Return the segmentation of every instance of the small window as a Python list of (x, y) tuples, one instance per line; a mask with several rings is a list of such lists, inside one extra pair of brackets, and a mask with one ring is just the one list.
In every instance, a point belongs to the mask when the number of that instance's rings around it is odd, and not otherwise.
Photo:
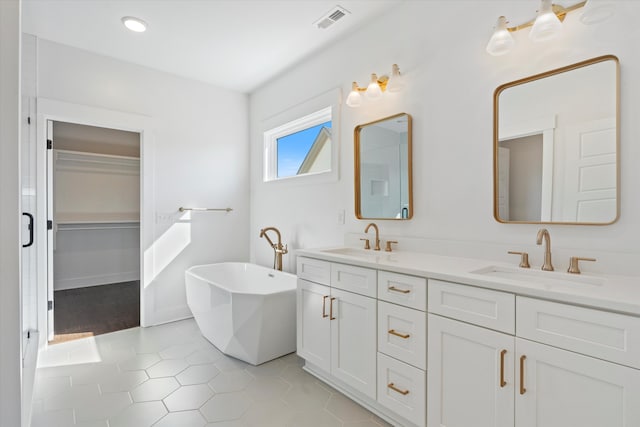
[(332, 171), (334, 147), (332, 147), (332, 107), (328, 107), (308, 115), (289, 122), (270, 130), (264, 132), (265, 152), (265, 168), (264, 181), (270, 181), (291, 178), (298, 176), (320, 174)]

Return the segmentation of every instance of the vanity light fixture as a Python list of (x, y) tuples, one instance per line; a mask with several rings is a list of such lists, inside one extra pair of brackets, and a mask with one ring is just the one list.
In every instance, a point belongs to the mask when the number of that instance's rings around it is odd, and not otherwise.
[(385, 91), (394, 93), (402, 91), (405, 85), (397, 64), (393, 64), (392, 69), (391, 76), (384, 75), (379, 77), (375, 73), (371, 74), (371, 81), (367, 87), (360, 87), (357, 82), (352, 82), (352, 89), (346, 100), (346, 104), (351, 107), (355, 108), (362, 105), (362, 97), (361, 92), (364, 92), (366, 98), (370, 100), (375, 100), (380, 99)]
[(135, 17), (130, 16), (126, 16), (121, 18), (123, 25), (128, 29), (134, 32), (145, 32), (147, 28), (147, 23), (140, 19)]
[(507, 22), (505, 16), (500, 16), (496, 24), (495, 30), (487, 46), (487, 52), (494, 56), (498, 56), (506, 54), (512, 49), (515, 44), (513, 37), (507, 27)]
[(562, 29), (562, 23), (552, 8), (551, 0), (541, 0), (540, 8), (529, 35), (530, 39), (536, 42), (549, 40), (557, 37)]
[(510, 33), (531, 27), (529, 36), (532, 41), (537, 42), (549, 40), (558, 36), (562, 29), (562, 23), (568, 13), (584, 7), (585, 9), (580, 19), (585, 24), (600, 22), (610, 17), (613, 13), (613, 7), (605, 0), (594, 0), (582, 1), (566, 7), (552, 3), (552, 0), (541, 0), (536, 19), (514, 26), (507, 26), (508, 22), (504, 16), (499, 17), (493, 34), (485, 50), (493, 56), (505, 55), (515, 46), (515, 41)]

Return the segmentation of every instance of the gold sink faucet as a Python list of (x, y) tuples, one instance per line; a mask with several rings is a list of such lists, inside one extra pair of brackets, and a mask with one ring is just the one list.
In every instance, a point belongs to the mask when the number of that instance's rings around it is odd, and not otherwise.
[[(282, 271), (282, 256), (288, 253), (288, 246), (282, 244), (281, 239), (281, 234), (279, 230), (275, 227), (269, 227), (261, 229), (260, 234), (260, 238), (264, 237), (268, 242), (274, 250), (274, 264), (273, 268)], [(277, 236), (277, 243), (274, 244), (267, 234), (268, 231), (274, 231)]]
[(545, 243), (545, 247), (544, 262), (541, 269), (545, 271), (554, 271), (554, 268), (552, 264), (551, 249), (550, 235), (547, 229), (543, 228), (538, 231), (537, 236), (536, 244), (541, 245), (544, 238)]
[(375, 231), (375, 245), (374, 249), (375, 251), (379, 251), (380, 250), (380, 246), (379, 231), (378, 227), (375, 223), (371, 223), (366, 226), (366, 227), (364, 231), (366, 234), (372, 226), (373, 227)]

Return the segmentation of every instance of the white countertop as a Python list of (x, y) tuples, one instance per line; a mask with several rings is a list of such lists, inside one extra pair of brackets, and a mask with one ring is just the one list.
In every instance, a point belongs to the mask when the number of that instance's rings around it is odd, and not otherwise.
[[(402, 251), (389, 252), (337, 247), (336, 248), (300, 249), (296, 251), (297, 255), (341, 263), (459, 283), (544, 299), (575, 304), (640, 316), (640, 277), (587, 274), (576, 275), (558, 271), (544, 272), (534, 269), (519, 269), (516, 265), (477, 259), (446, 256), (425, 253)], [(496, 277), (492, 274), (492, 270), (497, 270), (496, 276), (503, 270), (508, 277)]]

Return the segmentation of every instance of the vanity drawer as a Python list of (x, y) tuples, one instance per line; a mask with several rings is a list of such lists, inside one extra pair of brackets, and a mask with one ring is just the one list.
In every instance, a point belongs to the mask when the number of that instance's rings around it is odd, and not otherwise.
[(378, 352), (377, 400), (382, 405), (418, 426), (425, 426), (426, 422), (426, 372)]
[(421, 369), (425, 370), (427, 359), (426, 351), (427, 335), (427, 313), (378, 300), (378, 351), (386, 354)]
[(515, 334), (515, 295), (508, 293), (430, 279), (428, 289), (428, 311), (437, 314), (510, 334)]
[(340, 289), (375, 298), (377, 293), (376, 284), (377, 272), (373, 269), (366, 268), (336, 263), (331, 263), (331, 286)]
[(524, 297), (517, 297), (517, 336), (531, 340), (640, 369), (640, 318), (587, 308)]
[(378, 297), (379, 299), (406, 306), (419, 310), (426, 311), (427, 305), (427, 279), (425, 278), (384, 271), (379, 271), (377, 284), (378, 288)]
[(297, 257), (297, 276), (302, 279), (321, 284), (328, 285), (330, 284), (331, 270), (331, 265), (329, 262), (305, 257)]

